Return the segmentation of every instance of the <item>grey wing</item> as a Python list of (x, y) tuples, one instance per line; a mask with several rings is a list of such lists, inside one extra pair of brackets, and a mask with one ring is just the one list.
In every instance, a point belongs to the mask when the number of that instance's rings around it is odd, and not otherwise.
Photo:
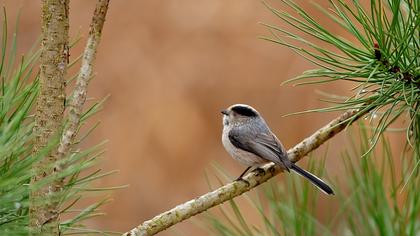
[(260, 133), (252, 134), (252, 132), (246, 132), (242, 129), (232, 129), (229, 133), (228, 137), (232, 144), (236, 147), (241, 149), (252, 153), (262, 158), (280, 165), (284, 166), (287, 170), (291, 167), (291, 163), (287, 157), (287, 153), (281, 144), (277, 139), (270, 131), (266, 133)]

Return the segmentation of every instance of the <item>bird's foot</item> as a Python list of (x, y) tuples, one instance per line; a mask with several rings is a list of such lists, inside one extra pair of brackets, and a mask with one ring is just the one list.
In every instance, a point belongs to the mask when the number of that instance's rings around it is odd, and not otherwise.
[(260, 176), (265, 174), (265, 170), (263, 168), (259, 167), (258, 167), (254, 170), (252, 171), (255, 172), (256, 172), (257, 176)]

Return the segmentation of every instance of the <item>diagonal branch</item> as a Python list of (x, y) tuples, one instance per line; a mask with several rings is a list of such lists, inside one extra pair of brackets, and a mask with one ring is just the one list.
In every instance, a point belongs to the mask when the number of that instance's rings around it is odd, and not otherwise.
[(84, 103), (85, 103), (87, 94), (87, 87), (92, 74), (93, 66), (98, 46), (100, 42), (102, 31), (108, 8), (109, 0), (98, 0), (90, 26), (90, 29), (86, 47), (84, 51), (83, 57), (75, 88), (70, 98), (68, 117), (69, 121), (68, 125), (64, 131), (61, 140), (58, 150), (58, 155), (62, 158), (67, 155), (74, 141), (79, 125)]
[[(272, 163), (262, 167), (264, 171), (248, 173), (243, 179), (247, 181), (236, 181), (225, 185), (211, 192), (205, 194), (199, 197), (179, 205), (168, 211), (164, 212), (145, 222), (130, 231), (125, 233), (124, 236), (140, 236), (153, 235), (166, 229), (180, 222), (240, 195), (265, 182), (269, 179), (283, 171), (284, 170)], [(310, 152), (316, 149), (325, 142), (340, 132), (346, 127), (369, 111), (367, 109), (362, 111), (356, 110), (350, 110), (344, 113), (299, 143), (294, 147), (288, 151), (289, 158), (296, 163)]]

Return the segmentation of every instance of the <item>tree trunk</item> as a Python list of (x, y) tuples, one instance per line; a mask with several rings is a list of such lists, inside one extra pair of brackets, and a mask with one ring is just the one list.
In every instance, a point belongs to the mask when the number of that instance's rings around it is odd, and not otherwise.
[[(38, 152), (47, 146), (52, 136), (57, 135), (62, 124), (65, 106), (65, 78), (69, 57), (69, 44), (68, 40), (69, 20), (68, 16), (69, 10), (69, 0), (42, 0), (42, 36), (40, 66), (40, 93), (37, 100), (34, 132), (36, 136), (33, 153)], [(31, 192), (29, 219), (32, 234), (53, 235), (59, 235), (59, 193), (62, 188), (62, 182), (58, 181), (40, 189), (36, 189)], [(54, 167), (57, 160), (57, 151), (52, 151), (41, 161), (34, 166), (34, 176), (31, 181), (32, 185), (47, 176), (54, 174), (58, 169)]]

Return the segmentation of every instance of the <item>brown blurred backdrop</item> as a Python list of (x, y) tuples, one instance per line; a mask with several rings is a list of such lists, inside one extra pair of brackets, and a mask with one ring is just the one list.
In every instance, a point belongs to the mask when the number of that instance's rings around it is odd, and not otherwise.
[[(283, 24), (267, 10), (260, 1), (252, 0), (112, 0), (95, 67), (96, 77), (90, 85), (89, 96), (98, 99), (110, 94), (103, 111), (94, 118), (103, 121), (85, 145), (92, 145), (105, 139), (109, 140), (101, 167), (106, 170), (119, 169), (119, 173), (101, 180), (101, 186), (129, 184), (129, 187), (112, 193), (114, 201), (103, 208), (107, 215), (91, 221), (91, 225), (97, 228), (124, 231), (163, 211), (206, 192), (205, 169), (211, 172), (211, 163), (219, 163), (233, 175), (238, 175), (244, 167), (233, 161), (225, 152), (220, 142), (221, 122), (220, 110), (234, 103), (248, 103), (259, 109), (286, 147), (290, 147), (333, 118), (336, 114), (311, 114), (287, 117), (281, 116), (289, 113), (327, 105), (317, 100), (321, 97), (316, 90), (346, 95), (351, 85), (343, 83), (315, 86), (294, 87), (290, 85), (280, 86), (281, 82), (314, 67), (287, 48), (256, 38), (269, 33), (258, 22)], [(2, 0), (8, 11), (9, 21), (13, 23), (18, 10), (22, 6), (19, 33), (19, 49), (22, 53), (30, 47), (40, 34), (40, 0)], [(70, 0), (71, 34), (74, 38), (79, 31), (86, 36), (96, 0)], [(341, 171), (335, 166), (340, 159), (336, 157), (343, 148), (344, 134), (330, 142), (327, 170), (330, 177), (336, 178)], [(188, 221), (176, 227), (188, 235), (204, 233)], [(82, 52), (85, 43), (84, 38), (71, 53), (72, 60)], [(281, 9), (280, 1), (268, 1), (275, 6)], [(326, 21), (319, 13), (313, 11), (320, 21)], [(322, 197), (321, 204), (327, 201), (337, 201)], [(338, 34), (343, 33), (331, 25), (333, 31)], [(160, 235), (172, 235), (171, 230)]]

